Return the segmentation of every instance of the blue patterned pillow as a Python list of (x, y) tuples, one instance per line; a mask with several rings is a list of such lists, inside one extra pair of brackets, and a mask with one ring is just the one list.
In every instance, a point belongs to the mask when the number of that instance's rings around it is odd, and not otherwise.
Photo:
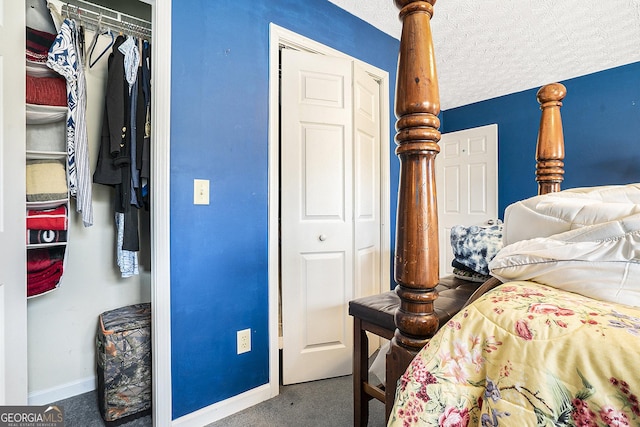
[(487, 226), (478, 226), (474, 225), (470, 226), (457, 225), (452, 227), (450, 238), (454, 256), (453, 266), (459, 268), (464, 268), (483, 275), (489, 275), (488, 264), (503, 246), (502, 240), (503, 226), (502, 224)]

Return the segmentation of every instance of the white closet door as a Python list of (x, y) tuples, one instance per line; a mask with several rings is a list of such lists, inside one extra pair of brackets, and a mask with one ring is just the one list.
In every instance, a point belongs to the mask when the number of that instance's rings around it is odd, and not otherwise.
[[(352, 60), (284, 49), (282, 53), (282, 109), (281, 174), (281, 248), (283, 339), (283, 383), (288, 384), (350, 374), (352, 369), (352, 320), (348, 313), (348, 300), (379, 292), (381, 287), (380, 130), (380, 88), (378, 82)], [(370, 345), (377, 347), (378, 341), (374, 339)]]
[(353, 102), (354, 118), (354, 135), (353, 148), (354, 166), (353, 170), (354, 188), (354, 276), (354, 298), (381, 293), (381, 284), (380, 264), (381, 260), (381, 231), (380, 146), (380, 85), (358, 63), (354, 62)]
[(25, 405), (27, 401), (27, 340), (25, 221), (25, 39), (25, 2), (10, 0), (0, 0), (0, 79), (2, 86), (0, 93), (2, 111), (0, 117), (0, 263), (0, 306), (3, 314), (0, 318), (0, 405)]
[(282, 53), (282, 132), (281, 155), (282, 290), (283, 340), (283, 384), (289, 384), (351, 374), (352, 332), (347, 311), (349, 302), (353, 295), (353, 201), (351, 168), (353, 163), (352, 132), (352, 61), (284, 49)]

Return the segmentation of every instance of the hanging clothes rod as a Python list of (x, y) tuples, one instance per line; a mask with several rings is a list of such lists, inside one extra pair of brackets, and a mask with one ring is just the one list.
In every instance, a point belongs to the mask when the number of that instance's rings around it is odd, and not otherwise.
[(108, 28), (116, 32), (120, 32), (137, 37), (142, 39), (151, 40), (151, 23), (145, 20), (114, 10), (82, 0), (74, 0), (63, 3), (61, 16), (72, 18), (76, 20), (87, 28), (95, 31), (99, 31)]

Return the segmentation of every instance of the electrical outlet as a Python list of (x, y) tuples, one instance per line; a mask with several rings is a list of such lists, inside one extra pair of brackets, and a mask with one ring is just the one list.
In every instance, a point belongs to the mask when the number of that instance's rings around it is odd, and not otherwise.
[(247, 329), (243, 330), (237, 331), (237, 354), (240, 354), (251, 351), (251, 329)]

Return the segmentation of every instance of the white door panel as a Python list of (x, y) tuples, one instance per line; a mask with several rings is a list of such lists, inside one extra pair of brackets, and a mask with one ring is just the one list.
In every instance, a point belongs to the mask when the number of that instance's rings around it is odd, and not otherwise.
[[(380, 276), (381, 228), (380, 187), (380, 108), (379, 84), (360, 67), (354, 63), (354, 167), (353, 171), (354, 181), (354, 242), (356, 261), (354, 284), (355, 298), (379, 293), (381, 289)], [(377, 340), (371, 340), (371, 347), (377, 348), (378, 344)]]
[(301, 217), (302, 221), (323, 219), (328, 220), (333, 219), (343, 223), (345, 219), (345, 138), (343, 127), (330, 125), (316, 124), (301, 124), (301, 133), (299, 137), (302, 142), (300, 149), (301, 162), (300, 166), (302, 190), (301, 197), (303, 211)]
[(26, 280), (25, 217), (25, 63), (25, 2), (11, 0), (0, 0), (0, 79), (2, 86), (0, 93), (2, 110), (0, 116), (0, 229), (0, 258), (3, 262), (0, 266), (0, 304), (2, 311), (0, 318), (0, 405), (27, 405), (27, 341)]
[(454, 258), (450, 243), (450, 229), (456, 225), (477, 225), (486, 224), (488, 220), (498, 218), (497, 165), (497, 125), (493, 124), (477, 128), (443, 134), (440, 142), (441, 152), (436, 158), (437, 189), (439, 210), (440, 274), (447, 275), (452, 273), (451, 263)]
[[(358, 64), (354, 62), (354, 218), (355, 269), (354, 274), (354, 297), (361, 297), (381, 293), (381, 276), (380, 272), (381, 254), (381, 215), (380, 196), (381, 192), (380, 177), (381, 173), (380, 154), (380, 102), (379, 85)], [(369, 333), (369, 356), (380, 347), (380, 337)]]
[(332, 58), (284, 49), (282, 56), (281, 218), (282, 241), (281, 248), (283, 340), (283, 383), (288, 384), (349, 374), (351, 369), (349, 361), (352, 348), (352, 334), (348, 322), (348, 301), (353, 297), (352, 280), (353, 262), (352, 191), (353, 183), (350, 170), (353, 159), (351, 99), (351, 61), (344, 59)]
[[(351, 318), (348, 314), (348, 301), (357, 297), (380, 292), (381, 275), (380, 148), (380, 90), (377, 82), (350, 60), (284, 49), (282, 53), (281, 118), (281, 246), (283, 349), (283, 383), (288, 384), (350, 374), (352, 370), (353, 335)], [(376, 340), (372, 340), (372, 351), (377, 345)]]

